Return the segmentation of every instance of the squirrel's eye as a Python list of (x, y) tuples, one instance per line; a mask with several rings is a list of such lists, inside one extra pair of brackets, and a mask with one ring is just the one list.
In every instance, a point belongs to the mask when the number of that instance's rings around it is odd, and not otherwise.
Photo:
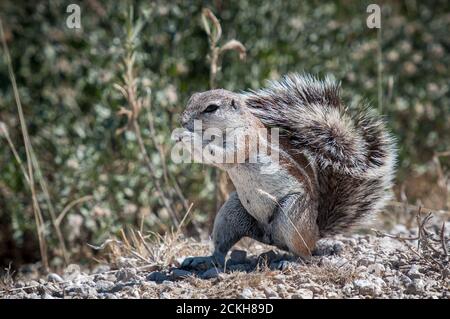
[(203, 112), (204, 113), (211, 113), (216, 111), (219, 107), (219, 106), (215, 104), (212, 104), (208, 106)]

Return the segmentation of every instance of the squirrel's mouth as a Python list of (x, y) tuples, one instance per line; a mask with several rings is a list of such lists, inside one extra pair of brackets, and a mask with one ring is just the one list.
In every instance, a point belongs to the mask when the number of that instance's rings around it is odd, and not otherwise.
[(180, 123), (182, 127), (191, 132), (194, 132), (194, 121), (192, 120), (186, 120), (182, 118)]

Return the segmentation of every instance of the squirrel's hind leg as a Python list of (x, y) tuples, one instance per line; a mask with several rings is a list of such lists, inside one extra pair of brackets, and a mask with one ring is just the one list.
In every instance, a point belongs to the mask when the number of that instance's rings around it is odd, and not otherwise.
[(225, 257), (232, 246), (244, 237), (250, 237), (261, 242), (266, 242), (267, 237), (255, 218), (248, 213), (241, 203), (236, 192), (233, 192), (227, 201), (223, 204), (216, 217), (212, 234), (214, 245), (214, 251), (212, 256), (202, 257), (188, 257), (182, 264), (182, 268), (197, 269), (206, 269), (212, 267), (223, 267), (225, 263)]
[(311, 200), (307, 194), (301, 193), (294, 193), (286, 196), (280, 200), (272, 218), (270, 225), (270, 231), (275, 245), (283, 249), (283, 246), (287, 247), (290, 252), (298, 256), (305, 257), (311, 255), (316, 243), (319, 238), (319, 232), (317, 224), (317, 211), (313, 200)]

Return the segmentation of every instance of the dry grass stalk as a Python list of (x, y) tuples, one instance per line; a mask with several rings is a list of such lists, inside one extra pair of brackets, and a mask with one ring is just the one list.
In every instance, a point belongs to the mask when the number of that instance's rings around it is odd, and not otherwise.
[(19, 165), (26, 181), (30, 188), (32, 195), (33, 208), (37, 229), (42, 261), (45, 269), (48, 269), (47, 245), (45, 238), (45, 225), (43, 215), (37, 199), (34, 177), (36, 175), (38, 182), (43, 194), (58, 241), (63, 259), (67, 265), (69, 261), (69, 256), (65, 244), (64, 238), (60, 229), (60, 225), (57, 221), (56, 213), (51, 198), (47, 183), (42, 173), (41, 169), (30, 140), (27, 128), (20, 98), (8, 48), (5, 39), (2, 23), (0, 19), (0, 28), (3, 48), (5, 55), (9, 74), (12, 85), (17, 108), (26, 152), (28, 173), (25, 169), (16, 149), (9, 136), (6, 125), (3, 125), (2, 133), (7, 140), (15, 158)]
[(174, 256), (178, 251), (175, 247), (179, 246), (178, 239), (173, 234), (167, 233), (163, 236), (156, 233), (150, 233), (153, 238), (151, 241), (152, 243), (150, 246), (147, 242), (150, 238), (147, 236), (143, 236), (141, 232), (130, 229), (126, 233), (122, 228), (121, 233), (121, 240), (115, 239), (108, 239), (100, 245), (96, 246), (88, 244), (92, 249), (99, 250), (105, 250), (107, 255), (109, 264), (118, 266), (122, 257), (127, 256), (137, 258), (141, 263), (154, 266), (158, 268), (170, 265), (173, 261)]
[(444, 195), (445, 193), (445, 202), (447, 206), (446, 205), (447, 210), (450, 206), (449, 196), (450, 196), (450, 175), (445, 173), (440, 160), (441, 157), (450, 157), (450, 150), (442, 152), (436, 152), (433, 157), (433, 162), (436, 164), (437, 168), (438, 184), (441, 188), (445, 190)]
[[(429, 223), (433, 217), (430, 211), (423, 219), (421, 209), (419, 206), (416, 217), (418, 232), (417, 236), (411, 237), (405, 237), (384, 233), (378, 230), (372, 229), (378, 237), (387, 237), (398, 240), (405, 244), (406, 247), (425, 264), (434, 269), (438, 269), (440, 272), (443, 279), (444, 279), (449, 275), (448, 268), (449, 259), (448, 256), (447, 243), (449, 239), (445, 237), (445, 221), (443, 224), (438, 234), (432, 233), (427, 229)], [(417, 249), (414, 249), (409, 243), (412, 241), (417, 241)]]
[[(210, 72), (209, 79), (209, 85), (210, 89), (215, 89), (217, 84), (217, 75), (221, 68), (221, 62), (223, 54), (227, 51), (236, 51), (239, 55), (240, 60), (244, 60), (246, 57), (246, 48), (242, 43), (234, 39), (230, 40), (222, 46), (218, 46), (222, 35), (222, 28), (220, 22), (210, 9), (204, 8), (201, 16), (203, 27), (208, 37), (209, 45), (209, 52), (208, 56)], [(215, 181), (214, 186), (215, 202), (216, 210), (218, 210), (224, 201), (228, 198), (228, 194), (233, 190), (232, 184), (226, 172), (219, 171), (217, 175), (217, 169), (212, 168), (212, 180)], [(213, 218), (214, 214), (210, 216)]]
[(382, 45), (382, 31), (381, 27), (377, 29), (377, 79), (378, 107), (380, 114), (383, 112), (383, 77), (382, 79), (383, 73), (382, 75), (383, 67)]
[[(110, 263), (118, 265), (120, 257), (127, 256), (132, 256), (138, 259), (145, 264), (149, 264), (161, 267), (165, 267), (173, 263), (176, 257), (180, 252), (185, 251), (187, 246), (195, 250), (195, 243), (181, 239), (182, 228), (192, 209), (193, 204), (191, 204), (188, 210), (183, 217), (178, 226), (175, 232), (167, 232), (164, 236), (157, 233), (151, 232), (149, 236), (143, 236), (141, 231), (136, 231), (130, 228), (125, 232), (124, 228), (120, 230), (121, 240), (113, 239), (108, 239), (99, 246), (88, 245), (95, 250), (103, 250), (109, 248)], [(152, 236), (152, 241), (149, 245), (148, 240)]]
[(42, 263), (45, 269), (48, 269), (48, 264), (47, 245), (45, 237), (44, 219), (37, 199), (34, 178), (34, 170), (32, 156), (31, 154), (32, 150), (24, 115), (15, 77), (8, 48), (6, 42), (2, 22), (0, 19), (0, 32), (4, 54), (8, 68), (9, 75), (12, 86), (17, 109), (18, 111), (22, 135), (24, 142), (26, 154), (27, 174), (27, 179), (30, 187), (32, 199), (32, 204), (38, 236), (40, 252)]
[(4, 290), (7, 289), (12, 286), (14, 282), (13, 277), (14, 273), (11, 269), (11, 263), (4, 269), (4, 273), (0, 278), (0, 288)]
[[(186, 211), (188, 207), (187, 201), (183, 195), (180, 188), (174, 179), (170, 174), (165, 164), (166, 159), (164, 150), (161, 144), (157, 141), (151, 109), (150, 91), (148, 91), (146, 97), (140, 97), (137, 86), (138, 78), (135, 71), (135, 59), (136, 39), (143, 26), (143, 22), (140, 20), (135, 24), (133, 24), (133, 10), (131, 7), (130, 10), (125, 48), (126, 53), (123, 62), (125, 72), (123, 78), (123, 84), (115, 84), (115, 88), (123, 95), (127, 102), (127, 107), (122, 107), (117, 114), (127, 116), (127, 124), (115, 133), (120, 134), (129, 129), (133, 131), (136, 137), (141, 155), (157, 190), (161, 203), (167, 210), (171, 218), (173, 224), (178, 227), (180, 220), (180, 215), (178, 210), (174, 205), (170, 190), (172, 186)], [(151, 159), (147, 151), (141, 132), (141, 128), (139, 122), (139, 114), (145, 107), (148, 111), (148, 118), (151, 138), (159, 155), (161, 158), (163, 173), (164, 184), (162, 184), (156, 173), (156, 168)]]
[(155, 146), (161, 158), (164, 180), (167, 186), (168, 185), (172, 184), (175, 191), (185, 210), (187, 211), (189, 208), (187, 199), (184, 196), (179, 185), (174, 176), (170, 172), (167, 168), (166, 161), (166, 152), (162, 143), (157, 141), (153, 115), (151, 111), (151, 107), (150, 94), (147, 95), (148, 99), (146, 105), (148, 105), (148, 117), (147, 115), (150, 131), (150, 135)]

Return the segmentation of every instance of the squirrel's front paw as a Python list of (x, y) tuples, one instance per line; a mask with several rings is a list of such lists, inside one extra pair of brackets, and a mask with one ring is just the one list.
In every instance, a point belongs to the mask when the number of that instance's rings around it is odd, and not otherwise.
[(175, 129), (171, 137), (173, 141), (178, 142), (190, 142), (194, 137), (194, 133), (184, 129)]
[(184, 260), (181, 265), (182, 270), (183, 269), (205, 270), (212, 268), (223, 268), (224, 264), (223, 260), (218, 260), (221, 258), (217, 258), (214, 256), (203, 256), (201, 257), (189, 257)]

